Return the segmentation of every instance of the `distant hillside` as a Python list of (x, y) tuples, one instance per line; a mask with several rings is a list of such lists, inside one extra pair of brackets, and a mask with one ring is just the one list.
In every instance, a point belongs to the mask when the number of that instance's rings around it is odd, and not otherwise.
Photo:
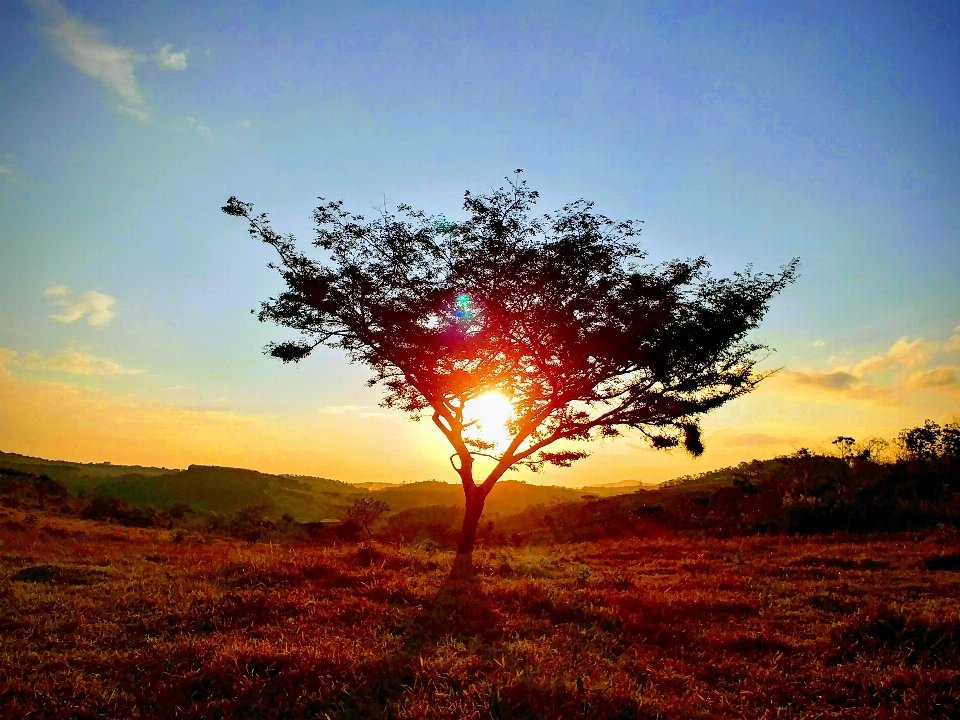
[(384, 482), (368, 481), (370, 482), (349, 483), (355, 487), (357, 487), (372, 491), (387, 488), (397, 487), (405, 483), (393, 482)]
[[(549, 505), (565, 502), (580, 501), (584, 496), (584, 490), (550, 486), (535, 485), (513, 480), (502, 480), (496, 484), (487, 499), (484, 511), (486, 516), (515, 514), (532, 505)], [(417, 507), (438, 506), (463, 507), (465, 502), (461, 485), (434, 481), (427, 481), (383, 488), (371, 492), (371, 496), (384, 500), (390, 505), (393, 514)], [(594, 488), (587, 488), (594, 494), (608, 496), (620, 493), (608, 489), (598, 494)]]
[[(333, 518), (343, 518), (357, 497), (375, 497), (390, 504), (391, 515), (415, 508), (438, 506), (463, 508), (463, 488), (458, 484), (430, 481), (401, 484), (374, 482), (353, 484), (321, 477), (271, 474), (239, 468), (192, 465), (185, 470), (45, 460), (9, 453), (0, 453), (0, 467), (47, 476), (62, 482), (73, 492), (82, 492), (88, 496), (117, 497), (142, 507), (151, 506), (164, 509), (185, 505), (199, 512), (215, 512), (229, 515), (244, 507), (260, 506), (268, 518), (276, 519), (286, 513), (303, 523)], [(608, 497), (633, 490), (637, 486), (617, 484), (579, 489), (534, 485), (506, 479), (497, 484), (487, 500), (485, 511), (489, 517), (516, 514), (531, 506), (578, 501), (584, 497)]]
[(616, 482), (599, 483), (583, 487), (583, 490), (608, 489), (626, 490), (651, 489), (659, 487), (661, 483), (647, 483), (637, 480), (632, 480), (629, 479)]
[(341, 481), (311, 476), (273, 475), (245, 469), (195, 465), (183, 470), (138, 466), (112, 465), (108, 463), (80, 463), (48, 460), (9, 453), (0, 453), (0, 467), (51, 477), (64, 483), (71, 492), (82, 492), (89, 496), (117, 497), (140, 506), (170, 508), (176, 505), (186, 505), (196, 511), (230, 514), (245, 506), (262, 506), (269, 517), (278, 517), (286, 513), (304, 522), (344, 516), (356, 497), (369, 495), (367, 490)]
[(230, 514), (246, 506), (262, 506), (267, 516), (275, 518), (287, 513), (303, 522), (343, 516), (356, 497), (368, 495), (366, 491), (338, 481), (321, 478), (281, 476), (243, 469), (212, 466), (191, 465), (187, 470), (156, 477), (148, 477), (129, 475), (103, 481), (95, 489), (96, 495), (120, 497), (135, 504), (169, 508), (177, 504), (187, 505), (195, 510)]
[(81, 488), (93, 486), (107, 479), (130, 475), (146, 477), (157, 477), (178, 472), (178, 470), (154, 467), (119, 465), (108, 463), (83, 463), (55, 460), (49, 460), (12, 453), (0, 452), (0, 467), (5, 467), (39, 475), (46, 475), (65, 484), (70, 490), (75, 492)]
[(742, 463), (737, 466), (718, 469), (694, 475), (683, 476), (669, 480), (657, 486), (662, 489), (675, 488), (716, 488), (732, 486), (737, 479), (742, 479), (744, 473), (769, 472), (770, 468), (779, 467), (782, 458), (776, 458), (769, 460), (755, 460)]

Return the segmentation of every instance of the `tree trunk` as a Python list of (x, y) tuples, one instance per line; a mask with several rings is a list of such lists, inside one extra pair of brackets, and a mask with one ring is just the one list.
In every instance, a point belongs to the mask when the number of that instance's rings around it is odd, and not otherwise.
[(479, 521), (482, 514), (486, 495), (478, 488), (466, 495), (466, 504), (465, 513), (457, 549), (457, 555), (471, 555), (473, 550)]

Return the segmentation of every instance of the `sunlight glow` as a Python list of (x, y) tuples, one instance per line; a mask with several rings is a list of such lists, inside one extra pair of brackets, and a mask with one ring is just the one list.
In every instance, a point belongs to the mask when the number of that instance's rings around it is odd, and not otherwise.
[(506, 426), (513, 412), (511, 401), (499, 392), (489, 392), (467, 402), (464, 407), (464, 421), (470, 421), (477, 420), (477, 425), (470, 429), (475, 431), (474, 435), (485, 441), (494, 443), (499, 447), (506, 445), (510, 441), (510, 436)]

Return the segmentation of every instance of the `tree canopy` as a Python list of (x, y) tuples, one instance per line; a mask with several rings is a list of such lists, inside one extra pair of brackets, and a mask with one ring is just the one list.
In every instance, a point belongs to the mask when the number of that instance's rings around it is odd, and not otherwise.
[[(420, 417), (429, 416), (453, 447), (452, 462), (464, 486), (467, 508), (459, 551), (470, 552), (485, 496), (506, 470), (523, 466), (535, 471), (547, 464), (567, 466), (589, 453), (570, 442), (614, 437), (629, 429), (643, 434), (656, 449), (682, 445), (695, 456), (703, 452), (698, 417), (752, 390), (766, 375), (755, 371), (761, 345), (747, 338), (763, 317), (773, 296), (796, 278), (796, 258), (773, 274), (752, 272), (750, 267), (727, 278), (714, 278), (704, 257), (649, 265), (639, 243), (639, 223), (612, 220), (594, 211), (593, 203), (581, 199), (545, 216), (532, 213), (539, 195), (517, 176), (489, 194), (464, 194), (465, 219), (455, 222), (401, 205), (370, 220), (343, 210), (343, 202), (321, 200), (315, 212), (317, 258), (298, 250), (294, 237), (274, 232), (265, 214), (255, 214), (252, 205), (231, 197), (223, 211), (247, 219), (251, 236), (277, 249), (285, 291), (263, 303), (258, 318), (301, 332), (299, 340), (268, 345), (267, 352), (285, 362), (300, 361), (321, 345), (337, 348), (374, 371), (369, 383), (385, 388), (384, 404)], [(511, 399), (510, 441), (501, 447), (482, 439), (463, 411), (469, 402), (493, 390)], [(479, 484), (474, 479), (474, 460), (480, 455), (494, 459), (494, 468)]]

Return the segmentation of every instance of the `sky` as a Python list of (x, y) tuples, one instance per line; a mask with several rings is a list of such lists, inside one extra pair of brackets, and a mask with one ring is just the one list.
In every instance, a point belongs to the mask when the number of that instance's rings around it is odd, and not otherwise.
[(571, 467), (513, 479), (575, 486), (632, 479), (652, 482), (808, 447), (829, 451), (836, 435), (889, 438), (927, 418), (946, 423), (960, 412), (960, 10), (953, 2), (508, 3), (348, 2), (216, 3), (0, 0), (0, 450), (50, 458), (177, 467), (217, 464), (360, 481), (456, 480), (437, 428), (379, 406), (381, 393), (364, 385), (369, 373), (327, 349), (294, 367), (263, 356), (262, 347), (285, 332), (257, 322), (250, 311), (282, 288), (269, 249), (250, 240), (242, 222), (219, 211), (231, 194), (252, 202), (305, 245), (312, 239), (311, 213), (321, 195), (362, 213), (401, 202), (457, 220), (465, 191), (487, 192), (520, 167), (546, 212), (583, 197), (612, 218), (643, 220), (642, 240), (652, 262), (704, 255), (720, 276), (745, 267), (768, 272), (799, 256), (801, 277), (778, 297), (752, 338), (772, 348), (762, 367), (780, 369), (755, 391), (703, 418), (707, 451), (699, 458), (651, 450), (635, 435), (595, 445), (592, 456)]

